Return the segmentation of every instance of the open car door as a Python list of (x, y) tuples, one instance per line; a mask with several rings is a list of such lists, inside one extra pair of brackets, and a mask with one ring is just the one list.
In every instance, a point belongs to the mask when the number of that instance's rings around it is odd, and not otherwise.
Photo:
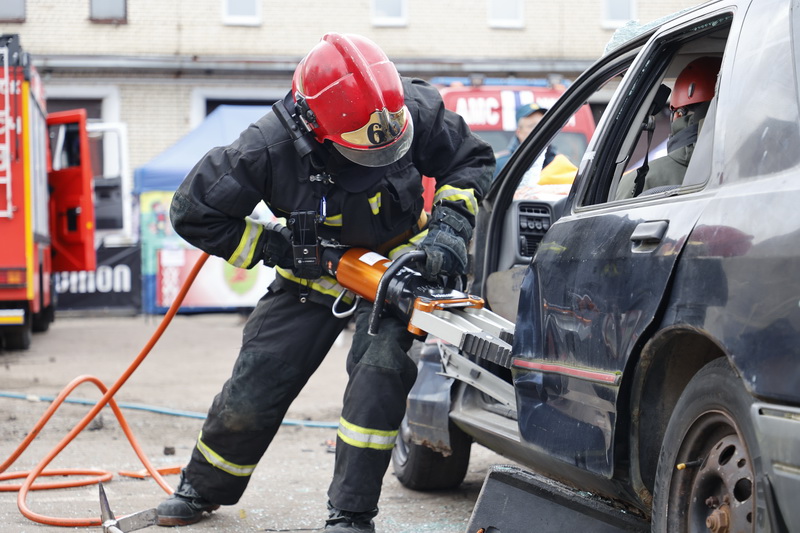
[[(547, 230), (522, 278), (511, 366), (521, 440), (537, 451), (611, 480), (615, 472), (616, 447), (625, 446), (626, 417), (628, 393), (623, 377), (641, 350), (641, 342), (663, 314), (677, 262), (684, 249), (699, 246), (689, 238), (714, 191), (704, 187), (718, 171), (713, 165), (720, 143), (714, 143), (715, 103), (712, 98), (689, 165), (671, 185), (627, 192), (626, 177), (634, 177), (640, 167), (638, 152), (650, 153), (652, 133), (658, 120), (669, 120), (663, 111), (676, 75), (700, 53), (722, 58), (733, 22), (733, 6), (716, 6), (697, 11), (695, 17), (678, 26), (659, 29), (626, 71), (580, 164), (580, 168), (558, 218)], [(499, 176), (499, 199), (515, 185), (542, 151), (541, 142), (549, 128), (561, 125), (559, 104), (555, 105), (509, 163), (509, 172)], [(494, 237), (493, 229), (529, 227), (549, 218), (520, 210), (509, 224), (507, 210), (497, 203), (487, 232), (485, 270), (487, 280), (503, 266), (490, 264), (492, 241), (504, 242)], [(581, 86), (605, 78), (599, 68), (597, 74), (589, 71), (565, 95), (565, 106)], [(613, 62), (604, 70), (614, 73)], [(724, 81), (716, 90), (725, 91)]]
[(92, 270), (96, 269), (96, 256), (94, 244), (94, 212), (92, 174), (88, 137), (86, 129), (86, 111), (81, 109), (49, 114), (47, 120), (50, 136), (50, 169), (48, 173), (48, 182), (50, 190), (50, 226), (53, 254), (53, 270), (58, 271), (71, 271)]

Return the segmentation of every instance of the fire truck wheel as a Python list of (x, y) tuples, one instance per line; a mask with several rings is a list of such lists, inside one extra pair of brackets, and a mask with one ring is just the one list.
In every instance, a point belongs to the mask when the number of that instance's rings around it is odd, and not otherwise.
[(4, 334), (4, 348), (7, 350), (28, 350), (30, 346), (32, 338), (32, 326), (30, 320), (26, 320), (26, 324), (21, 326), (15, 326), (7, 329)]
[[(46, 332), (55, 318), (55, 312), (57, 297), (57, 293), (55, 287), (55, 281), (54, 277), (51, 277), (49, 290), (50, 288), (51, 301), (50, 305), (45, 305), (42, 301), (42, 307), (39, 313), (33, 314), (33, 320), (32, 327), (34, 333)], [(44, 288), (42, 288), (42, 294), (44, 294)]]
[(52, 305), (45, 308), (39, 313), (33, 314), (33, 322), (32, 324), (33, 332), (46, 332), (53, 321), (55, 315), (54, 308)]
[(396, 476), (402, 485), (410, 489), (419, 491), (452, 489), (461, 484), (466, 475), (470, 457), (472, 440), (470, 436), (451, 423), (449, 429), (452, 454), (446, 456), (424, 445), (417, 444), (411, 441), (411, 434), (406, 419), (404, 419), (392, 455), (393, 468)]

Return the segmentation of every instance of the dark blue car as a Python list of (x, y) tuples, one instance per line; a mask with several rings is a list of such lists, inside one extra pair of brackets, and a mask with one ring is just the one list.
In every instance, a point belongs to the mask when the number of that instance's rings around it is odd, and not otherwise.
[[(478, 223), (472, 291), (484, 297), (491, 309), (515, 324), (510, 356), (501, 361), (455, 353), (454, 347), (431, 340), (420, 350), (419, 375), (394, 457), (395, 473), (407, 487), (423, 490), (454, 487), (464, 479), (472, 440), (510, 458), (537, 475), (605, 499), (658, 532), (800, 532), (800, 164), (800, 6), (788, 0), (714, 1), (629, 33), (575, 81), (512, 158), (485, 199)], [(562, 187), (541, 184), (540, 155), (573, 114), (599, 91), (614, 91), (586, 153), (573, 163), (574, 183)], [(714, 69), (702, 111), (693, 103), (681, 105), (681, 99), (700, 95), (702, 80), (681, 85), (681, 76), (692, 64)], [(663, 156), (679, 164), (678, 149), (685, 158), (666, 178), (655, 178)], [(679, 139), (679, 125), (692, 125), (694, 135)], [(655, 149), (667, 140), (667, 154)]]

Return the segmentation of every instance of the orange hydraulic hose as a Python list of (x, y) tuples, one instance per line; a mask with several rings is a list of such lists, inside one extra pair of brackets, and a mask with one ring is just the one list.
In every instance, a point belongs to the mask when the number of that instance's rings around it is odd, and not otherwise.
[[(113, 397), (146, 357), (160, 338), (179, 308), (194, 280), (208, 258), (208, 254), (202, 253), (155, 332), (133, 362), (111, 387), (107, 388), (100, 380), (92, 376), (80, 376), (68, 384), (61, 392), (20, 445), (0, 467), (0, 481), (25, 477), (25, 481), (20, 485), (0, 485), (0, 491), (19, 491), (17, 500), (18, 508), (23, 515), (33, 521), (49, 525), (71, 527), (102, 526), (101, 518), (58, 518), (45, 516), (31, 511), (26, 504), (28, 490), (82, 486), (111, 479), (112, 473), (92, 470), (62, 470), (43, 472), (50, 463), (94, 418), (106, 404), (110, 405), (131, 445), (146, 469), (158, 484), (170, 495), (173, 491), (163, 478), (158, 469), (154, 468), (140, 447)], [(79, 385), (87, 381), (93, 383), (103, 392), (103, 396), (75, 427), (42, 460), (32, 471), (13, 474), (5, 474), (6, 469), (18, 458), (72, 391)], [(44, 476), (64, 476), (71, 475), (94, 476), (93, 478), (70, 482), (32, 485), (39, 475)]]

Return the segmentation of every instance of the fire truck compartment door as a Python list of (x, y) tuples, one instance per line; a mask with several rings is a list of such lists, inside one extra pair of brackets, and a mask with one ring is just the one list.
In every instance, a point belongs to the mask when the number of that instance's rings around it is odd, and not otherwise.
[(53, 253), (53, 268), (57, 271), (69, 271), (92, 270), (96, 269), (96, 255), (94, 245), (94, 211), (92, 174), (88, 135), (86, 129), (86, 111), (82, 109), (48, 114), (47, 122), (50, 136), (50, 170), (48, 174), (48, 181), (51, 193), (50, 202), (50, 222)]

